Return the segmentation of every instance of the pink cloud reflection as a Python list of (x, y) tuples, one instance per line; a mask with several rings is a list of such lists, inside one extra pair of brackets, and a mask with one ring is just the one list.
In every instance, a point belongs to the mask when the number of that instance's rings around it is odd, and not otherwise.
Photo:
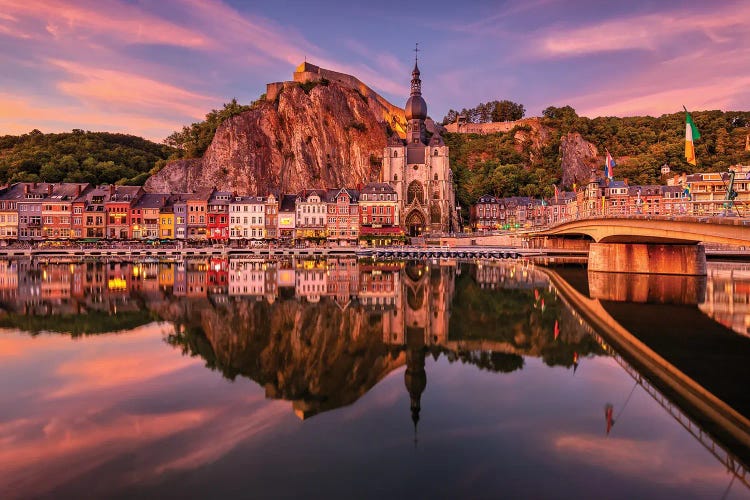
[[(31, 497), (49, 493), (88, 474), (107, 463), (129, 455), (139, 456), (133, 469), (110, 473), (105, 482), (107, 488), (115, 488), (152, 480), (169, 471), (195, 468), (219, 459), (238, 445), (272, 432), (284, 421), (294, 421), (287, 401), (266, 401), (262, 390), (248, 381), (219, 385), (209, 390), (199, 384), (211, 383), (216, 374), (207, 374), (202, 360), (186, 357), (163, 343), (164, 328), (158, 324), (151, 324), (126, 334), (94, 337), (78, 341), (58, 335), (32, 337), (6, 333), (0, 338), (0, 352), (13, 353), (13, 360), (37, 370), (34, 387), (10, 387), (9, 398), (0, 404), (0, 415), (12, 415), (9, 405), (15, 400), (24, 402), (23, 416), (0, 419), (0, 498)], [(176, 394), (195, 396), (179, 397), (179, 407), (141, 409), (137, 401), (167, 401)], [(176, 437), (189, 432), (189, 440)]]

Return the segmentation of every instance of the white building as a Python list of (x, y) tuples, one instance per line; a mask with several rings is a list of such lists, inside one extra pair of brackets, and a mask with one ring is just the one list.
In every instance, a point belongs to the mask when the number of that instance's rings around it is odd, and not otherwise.
[(265, 201), (262, 197), (242, 196), (234, 196), (229, 204), (229, 209), (230, 221), (229, 225), (230, 233), (230, 240), (261, 240), (265, 238), (266, 230), (265, 209), (266, 205)]

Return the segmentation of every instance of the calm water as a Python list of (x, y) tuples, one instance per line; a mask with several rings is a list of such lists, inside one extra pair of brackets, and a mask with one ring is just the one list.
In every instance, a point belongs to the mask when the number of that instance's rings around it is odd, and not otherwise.
[[(191, 260), (180, 262), (0, 262), (0, 497), (199, 497), (420, 498), (424, 497), (627, 498), (750, 498), (750, 490), (645, 389), (561, 298), (544, 273), (530, 264), (376, 263), (349, 259), (321, 261)], [(609, 282), (610, 277), (590, 276), (582, 269), (564, 269), (560, 274), (588, 294), (616, 304), (623, 300), (664, 311), (681, 306), (742, 340), (750, 323), (750, 266), (711, 264), (707, 282)]]

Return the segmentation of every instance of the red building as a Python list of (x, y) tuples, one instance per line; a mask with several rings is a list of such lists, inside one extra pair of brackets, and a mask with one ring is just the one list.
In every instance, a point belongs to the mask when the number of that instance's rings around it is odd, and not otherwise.
[(505, 223), (505, 212), (499, 199), (491, 195), (485, 195), (480, 197), (476, 204), (471, 207), (470, 216), (470, 224), (473, 230), (480, 232), (493, 231), (501, 228)]
[(72, 207), (73, 203), (89, 185), (88, 184), (66, 183), (48, 184), (47, 197), (43, 200), (42, 207), (43, 237), (48, 240), (53, 239), (62, 239), (67, 240), (71, 238), (71, 220), (73, 209)]
[(231, 192), (218, 191), (214, 191), (208, 200), (207, 205), (207, 223), (206, 227), (208, 239), (212, 241), (225, 242), (229, 241), (229, 202), (232, 197)]
[(359, 235), (359, 207), (358, 205), (359, 193), (353, 190), (344, 188), (328, 190), (326, 195), (327, 207), (327, 237), (329, 242), (339, 245), (356, 245)]
[(399, 204), (396, 191), (390, 184), (373, 182), (366, 185), (361, 190), (359, 200), (360, 225), (359, 232), (360, 240), (369, 244), (378, 245), (386, 245), (403, 240), (404, 232), (400, 224)]
[(131, 227), (131, 211), (136, 202), (143, 192), (142, 186), (118, 186), (110, 185), (109, 188), (108, 198), (105, 202), (105, 208), (107, 220), (107, 238), (124, 240), (132, 238)]

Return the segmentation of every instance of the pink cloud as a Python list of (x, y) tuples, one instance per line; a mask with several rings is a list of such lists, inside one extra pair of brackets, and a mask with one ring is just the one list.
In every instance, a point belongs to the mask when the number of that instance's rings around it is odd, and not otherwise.
[(171, 112), (182, 116), (201, 118), (220, 98), (203, 95), (135, 74), (115, 70), (99, 68), (69, 61), (57, 60), (49, 60), (51, 64), (65, 70), (69, 76), (68, 80), (58, 82), (57, 86), (62, 92), (79, 100), (88, 105), (95, 105), (105, 110), (114, 108), (122, 110), (135, 108), (143, 113), (156, 112)]
[[(83, 342), (56, 335), (34, 337), (12, 334), (0, 338), (0, 352), (17, 351), (21, 345), (24, 363), (38, 369), (37, 384), (29, 391), (27, 387), (11, 388), (10, 398), (22, 395), (28, 402), (23, 417), (0, 420), (0, 497), (25, 497), (41, 495), (89, 473), (98, 467), (127, 455), (139, 454), (135, 468), (107, 476), (113, 488), (151, 479), (171, 470), (198, 467), (218, 459), (235, 447), (277, 429), (286, 415), (291, 417), (289, 403), (284, 401), (266, 401), (262, 390), (248, 381), (220, 385), (200, 398), (187, 398), (181, 408), (141, 412), (128, 403), (132, 400), (156, 400), (175, 390), (183, 391), (197, 380), (206, 381), (202, 360), (183, 356), (162, 342), (165, 325), (154, 323), (117, 336), (89, 337)], [(188, 432), (191, 438), (171, 441), (169, 446), (161, 445), (166, 438)]]
[(38, 103), (39, 99), (33, 97), (0, 93), (0, 129), (5, 133), (24, 134), (35, 128), (48, 132), (60, 132), (78, 128), (88, 130), (106, 130), (125, 133), (136, 133), (154, 141), (159, 142), (173, 131), (181, 128), (186, 123), (176, 118), (162, 119), (138, 114), (136, 110), (103, 113), (95, 106), (58, 105)]
[[(561, 460), (573, 460), (608, 469), (615, 473), (640, 479), (646, 478), (657, 483), (672, 485), (680, 485), (706, 483), (719, 485), (726, 484), (728, 476), (725, 470), (717, 462), (702, 460), (693, 453), (672, 449), (666, 441), (649, 441), (612, 437), (605, 437), (583, 434), (559, 435), (554, 438), (553, 445)], [(707, 453), (700, 449), (700, 454)]]
[(50, 35), (56, 39), (65, 38), (81, 39), (93, 35), (102, 35), (127, 43), (159, 44), (198, 48), (208, 48), (213, 46), (213, 41), (202, 34), (149, 14), (137, 7), (120, 2), (107, 1), (88, 2), (84, 1), (62, 3), (55, 0), (27, 0), (20, 2), (0, 0), (0, 8), (9, 19), (18, 21), (27, 30), (24, 36), (38, 38)]
[(534, 49), (537, 55), (544, 57), (566, 57), (608, 51), (632, 49), (654, 50), (666, 42), (683, 38), (687, 50), (693, 46), (690, 42), (694, 32), (700, 32), (715, 42), (728, 40), (722, 33), (730, 27), (743, 26), (743, 20), (750, 17), (750, 6), (742, 4), (727, 5), (712, 7), (710, 12), (684, 13), (679, 11), (628, 17), (608, 20), (580, 28), (564, 29), (550, 35), (541, 35)]

